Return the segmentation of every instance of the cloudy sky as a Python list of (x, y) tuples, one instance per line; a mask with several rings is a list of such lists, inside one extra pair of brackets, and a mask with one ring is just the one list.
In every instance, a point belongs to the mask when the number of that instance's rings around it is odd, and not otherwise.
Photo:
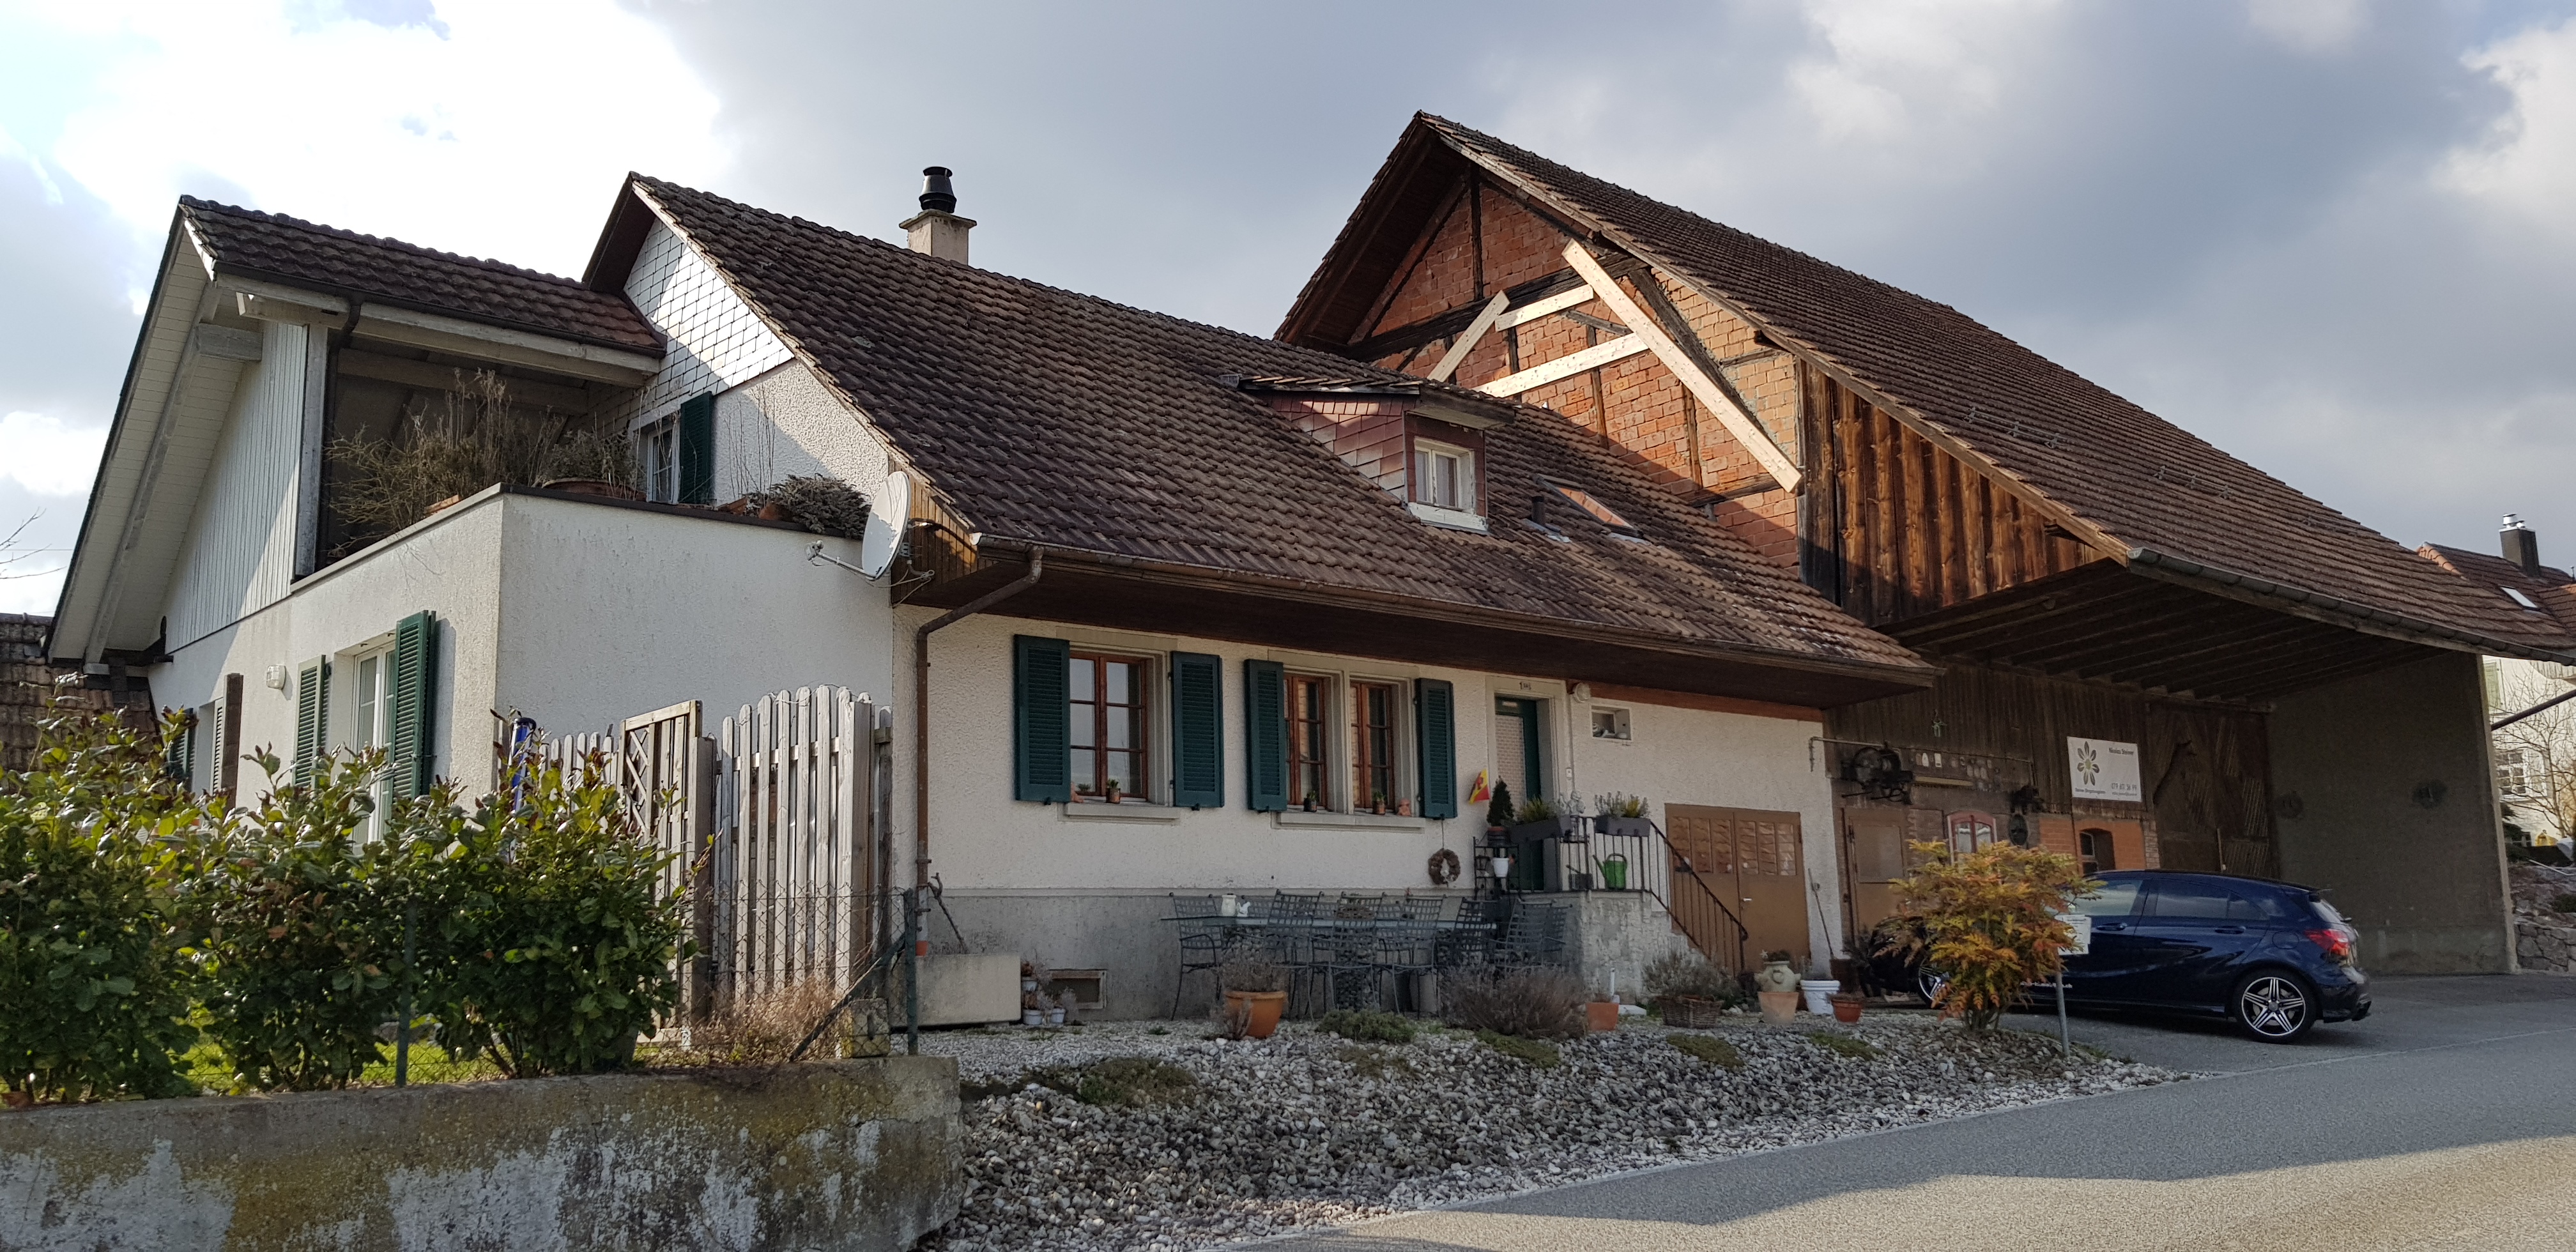
[(187, 192), (564, 273), (579, 271), (622, 171), (633, 168), (849, 229), (894, 237), (926, 163), (953, 165), (981, 265), (1261, 334), (1276, 323), (1413, 109), (1430, 109), (1681, 205), (1955, 305), (2395, 537), (2490, 548), (2498, 514), (2518, 510), (2542, 530), (2546, 557), (2576, 550), (2576, 4), (2452, 0), (2163, 0), (2140, 2), (1829, 0), (1627, 6), (1586, 18), (1562, 3), (1255, 6), (549, 0), (0, 3), (0, 535), (31, 517), (0, 580), (0, 611), (50, 612), (90, 481), (176, 195)]

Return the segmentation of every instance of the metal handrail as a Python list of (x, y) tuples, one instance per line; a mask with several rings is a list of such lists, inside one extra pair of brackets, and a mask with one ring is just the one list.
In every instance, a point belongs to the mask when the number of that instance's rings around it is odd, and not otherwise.
[[(1679, 869), (1719, 910), (1737, 932), (1737, 949), (1734, 970), (1739, 973), (1748, 968), (1745, 949), (1749, 941), (1749, 929), (1713, 886), (1702, 877), (1687, 855), (1682, 853), (1659, 824), (1651, 819), (1645, 819), (1668, 852), (1672, 865)], [(1670, 914), (1673, 910), (1672, 903), (1659, 898)]]

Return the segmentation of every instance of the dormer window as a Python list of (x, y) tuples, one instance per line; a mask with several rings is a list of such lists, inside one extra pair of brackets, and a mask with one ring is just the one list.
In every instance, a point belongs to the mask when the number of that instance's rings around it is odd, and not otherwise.
[(1550, 480), (1542, 481), (1561, 498), (1616, 532), (1627, 537), (1637, 537), (1636, 527), (1608, 505), (1582, 488)]
[(2541, 611), (2541, 606), (2520, 590), (2508, 587), (2499, 589), (2518, 605), (2526, 610)]
[(1411, 440), (1412, 447), (1408, 489), (1408, 509), (1418, 517), (1437, 524), (1480, 530), (1486, 529), (1479, 504), (1479, 477), (1476, 451), (1469, 448), (1416, 435)]

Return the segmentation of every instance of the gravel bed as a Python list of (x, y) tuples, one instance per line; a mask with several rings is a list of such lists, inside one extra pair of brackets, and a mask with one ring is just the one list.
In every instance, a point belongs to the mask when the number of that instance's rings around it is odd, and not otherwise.
[[(1691, 1032), (1638, 1024), (1561, 1045), (1561, 1063), (1550, 1069), (1498, 1052), (1462, 1030), (1428, 1031), (1411, 1045), (1355, 1044), (1292, 1022), (1267, 1042), (1211, 1040), (1199, 1023), (1116, 1023), (1064, 1031), (1005, 1030), (924, 1035), (923, 1052), (957, 1058), (964, 1092), (966, 1196), (960, 1217), (920, 1246), (950, 1252), (989, 1248), (1188, 1249), (1549, 1186), (1655, 1165), (1710, 1159), (2031, 1103), (2172, 1081), (2185, 1075), (2079, 1051), (2066, 1059), (2053, 1038), (2004, 1029), (1982, 1037), (1924, 1014), (1874, 1013), (1857, 1026), (1744, 1024)], [(1187, 1072), (1196, 1088), (1159, 1104), (1086, 1103), (1069, 1094), (1100, 1061), (1151, 1057)], [(1731, 1044), (1741, 1068), (1699, 1058), (1671, 1041), (1691, 1034)], [(1835, 1050), (1809, 1036), (1832, 1035), (1869, 1045)]]

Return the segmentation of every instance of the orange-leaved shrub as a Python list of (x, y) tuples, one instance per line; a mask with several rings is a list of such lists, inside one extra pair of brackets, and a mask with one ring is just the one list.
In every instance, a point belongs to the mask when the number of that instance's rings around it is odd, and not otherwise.
[(1989, 1029), (2029, 985), (2051, 979), (2064, 967), (2061, 950), (2072, 941), (2071, 928), (2059, 916), (2074, 898), (2100, 890), (2101, 882), (2087, 879), (2075, 857), (2001, 842), (1960, 856), (1938, 842), (1912, 845), (1925, 859), (1911, 874), (1893, 884), (1900, 902), (1901, 933), (1912, 932), (1929, 965), (1947, 977), (1933, 1006), (1976, 1030)]

